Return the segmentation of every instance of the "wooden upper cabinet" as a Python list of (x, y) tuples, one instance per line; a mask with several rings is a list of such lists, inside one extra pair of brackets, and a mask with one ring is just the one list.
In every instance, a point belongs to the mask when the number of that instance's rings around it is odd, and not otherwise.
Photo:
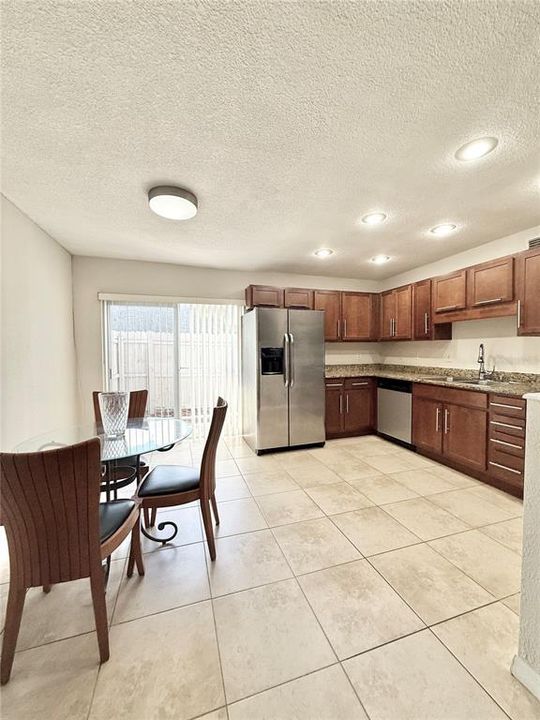
[(251, 285), (246, 288), (245, 297), (246, 305), (249, 307), (254, 307), (258, 306), (282, 308), (284, 304), (284, 293), (283, 289), (270, 286)]
[(486, 306), (506, 302), (514, 301), (514, 257), (505, 257), (497, 260), (488, 262), (467, 269), (467, 306), (470, 308)]
[(377, 297), (374, 293), (341, 292), (341, 311), (342, 315), (341, 334), (342, 341), (367, 341), (377, 339), (377, 322), (376, 313), (378, 305)]
[(430, 339), (431, 335), (431, 280), (428, 279), (414, 284), (413, 287), (413, 338), (416, 340)]
[(396, 297), (394, 291), (388, 291), (382, 293), (380, 297), (380, 331), (379, 335), (381, 340), (388, 340), (393, 338), (393, 322), (396, 312)]
[(518, 335), (540, 335), (540, 247), (524, 252), (517, 256), (516, 269), (517, 280), (516, 287), (516, 293), (518, 301)]
[(412, 287), (409, 285), (382, 293), (380, 297), (380, 339), (385, 340), (403, 340), (412, 338)]
[(285, 288), (284, 293), (284, 308), (313, 309), (314, 295), (314, 291), (309, 289), (291, 288)]
[(455, 311), (466, 308), (466, 279), (467, 271), (464, 269), (444, 276), (436, 277), (432, 281), (433, 312), (438, 313)]
[(394, 333), (394, 338), (404, 340), (412, 338), (412, 286), (408, 285), (395, 290), (395, 310)]
[(314, 301), (313, 308), (316, 310), (324, 310), (325, 314), (324, 318), (325, 336), (325, 341), (336, 341), (340, 340), (341, 313), (341, 293), (337, 291), (314, 290)]

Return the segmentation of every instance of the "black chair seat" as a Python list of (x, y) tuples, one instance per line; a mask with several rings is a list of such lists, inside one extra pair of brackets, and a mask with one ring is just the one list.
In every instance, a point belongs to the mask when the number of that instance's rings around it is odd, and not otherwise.
[(99, 509), (100, 519), (100, 538), (102, 543), (112, 536), (124, 523), (135, 506), (135, 501), (127, 499), (117, 500), (104, 503), (100, 503)]
[(185, 492), (198, 489), (200, 482), (200, 475), (198, 469), (184, 466), (162, 465), (155, 468), (147, 475), (140, 487), (138, 493), (139, 497), (159, 496)]

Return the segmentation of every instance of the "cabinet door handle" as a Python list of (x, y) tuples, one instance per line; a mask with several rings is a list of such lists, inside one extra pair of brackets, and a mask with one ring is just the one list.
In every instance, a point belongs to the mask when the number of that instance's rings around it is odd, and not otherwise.
[(346, 412), (348, 415), (349, 411), (349, 396), (347, 393), (346, 398)]
[(429, 317), (427, 312), (425, 312), (424, 315), (424, 334), (427, 335), (428, 335), (429, 330), (428, 317)]
[(340, 334), (340, 321), (339, 318), (336, 322), (336, 331), (337, 337), (339, 340)]
[(339, 404), (339, 410), (340, 414), (343, 414), (343, 397), (340, 393)]
[(500, 302), (502, 301), (502, 297), (497, 297), (499, 298), (488, 299), (490, 300), (477, 301), (474, 305), (483, 305)]
[(436, 311), (441, 311), (450, 310), (458, 308), (458, 305), (456, 304), (452, 305), (450, 305), (436, 308)]
[(437, 407), (436, 410), (436, 426), (435, 428), (437, 433), (439, 432), (440, 426), (440, 408)]
[(343, 320), (343, 337), (345, 338), (347, 335), (347, 321), (345, 317)]
[(503, 441), (492, 438), (491, 437), (490, 441), (497, 444), (518, 449), (523, 449), (523, 446)]
[(389, 334), (391, 338), (393, 335), (393, 330), (392, 332), (393, 326), (393, 321), (394, 320), (390, 319), (390, 327)]
[(445, 408), (444, 415), (444, 432), (446, 435), (449, 431), (449, 413), (448, 409)]
[(496, 426), (500, 426), (517, 430), (521, 430), (524, 428), (522, 427), (523, 426), (506, 423), (495, 421), (491, 421), (491, 424)]
[(520, 406), (517, 406), (508, 404), (493, 402), (490, 403), (491, 406), (507, 408), (512, 409), (520, 410), (524, 409)]
[(505, 470), (515, 474), (522, 475), (522, 472), (520, 471), (506, 466), (492, 461), (490, 461), (489, 464), (494, 466)]
[(517, 303), (517, 324), (518, 330), (521, 326), (521, 300), (518, 300)]

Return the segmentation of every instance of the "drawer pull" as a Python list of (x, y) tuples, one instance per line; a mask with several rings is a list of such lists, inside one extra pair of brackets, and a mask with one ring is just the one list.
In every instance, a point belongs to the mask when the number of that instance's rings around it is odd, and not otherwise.
[(495, 439), (491, 438), (493, 439), (490, 439), (491, 442), (505, 446), (511, 447), (517, 449), (523, 449), (523, 446), (503, 441)]
[(352, 382), (351, 385), (354, 386), (364, 386), (369, 385), (369, 381), (364, 381), (366, 382)]
[(474, 304), (479, 305), (484, 305), (499, 302), (503, 301), (501, 297), (498, 298), (490, 299), (488, 300), (478, 301)]
[(491, 406), (500, 407), (511, 409), (521, 410), (524, 409), (520, 406), (517, 406), (508, 404), (493, 402), (490, 403)]
[(341, 387), (342, 385), (342, 383), (328, 383), (327, 382), (326, 387)]
[(495, 421), (491, 421), (492, 425), (505, 427), (519, 430), (523, 429), (522, 426), (506, 423)]
[(522, 472), (520, 471), (492, 461), (490, 461), (489, 464), (494, 466), (508, 471), (515, 474), (522, 475)]

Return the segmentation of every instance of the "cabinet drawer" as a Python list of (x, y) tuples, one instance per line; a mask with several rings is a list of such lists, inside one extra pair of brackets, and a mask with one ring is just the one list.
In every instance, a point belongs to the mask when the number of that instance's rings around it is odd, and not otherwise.
[(333, 389), (341, 388), (343, 387), (345, 382), (344, 378), (326, 378), (325, 381), (325, 387), (330, 389), (335, 388)]
[(492, 412), (490, 414), (490, 429), (492, 428), (497, 431), (506, 433), (515, 436), (524, 437), (525, 433), (525, 420), (521, 418), (517, 418)]
[(371, 378), (358, 377), (356, 378), (345, 378), (345, 389), (357, 389), (368, 388), (372, 386), (372, 382)]
[(494, 446), (490, 442), (489, 453), (489, 461), (494, 462), (507, 468), (520, 471), (522, 473), (524, 469), (524, 457), (513, 455)]
[(488, 404), (488, 398), (487, 393), (427, 385), (419, 383), (413, 383), (413, 394), (417, 396), (441, 402), (446, 402), (466, 407), (486, 409)]
[(514, 455), (524, 456), (525, 443), (524, 432), (521, 436), (517, 436), (507, 433), (509, 432), (502, 432), (496, 427), (490, 425), (489, 438), (489, 443), (490, 447), (494, 447)]
[(490, 410), (492, 413), (519, 418), (525, 418), (526, 412), (526, 401), (520, 398), (500, 395), (490, 395)]
[(503, 481), (508, 484), (521, 489), (523, 488), (523, 472), (509, 467), (503, 463), (499, 463), (495, 461), (488, 461), (488, 473), (492, 478)]

